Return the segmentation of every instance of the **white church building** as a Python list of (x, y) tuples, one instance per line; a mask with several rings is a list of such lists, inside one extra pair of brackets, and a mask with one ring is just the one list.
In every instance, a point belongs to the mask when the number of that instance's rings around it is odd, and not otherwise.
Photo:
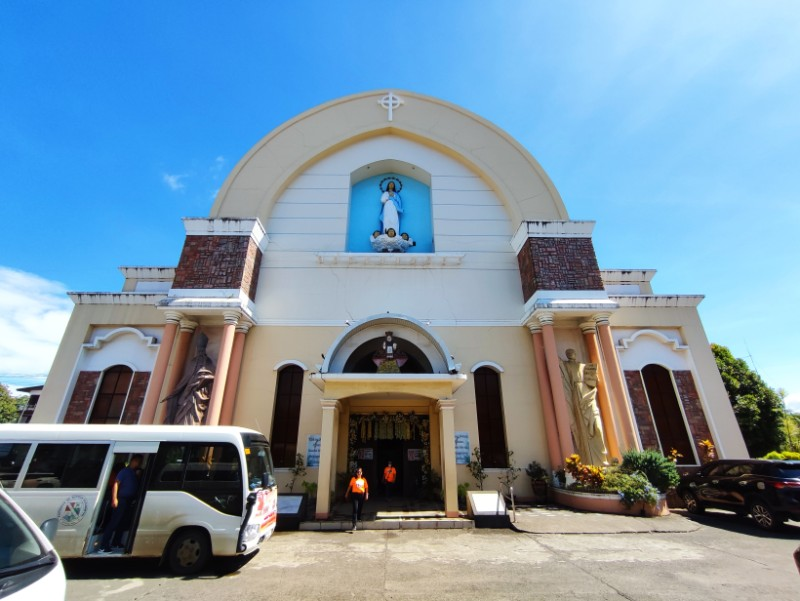
[[(122, 291), (69, 294), (76, 305), (31, 421), (42, 423), (163, 423), (170, 418), (166, 398), (174, 391), (192, 389), (206, 400), (196, 408), (203, 424), (233, 424), (257, 429), (267, 434), (284, 485), (299, 452), (309, 467), (305, 479), (317, 482), (316, 515), (327, 518), (344, 476), (358, 463), (371, 483), (390, 459), (398, 469), (398, 491), (409, 498), (435, 488), (448, 515), (457, 515), (457, 484), (471, 480), (466, 464), (477, 446), (490, 476), (485, 486), (495, 488), (511, 453), (518, 467), (535, 461), (554, 469), (585, 444), (574, 430), (581, 417), (563, 377), (569, 348), (586, 379), (607, 461), (629, 450), (650, 448), (682, 454), (681, 464), (697, 465), (701, 460), (700, 440), (712, 440), (721, 458), (748, 455), (696, 309), (703, 296), (654, 293), (654, 270), (600, 268), (592, 242), (593, 221), (572, 221), (556, 188), (536, 160), (505, 131), (462, 108), (418, 93), (375, 91), (337, 99), (307, 111), (268, 134), (242, 158), (228, 176), (207, 217), (184, 219), (186, 239), (174, 266), (123, 267)], [(202, 354), (209, 375), (201, 384), (194, 376)], [(526, 477), (517, 480), (518, 495), (531, 494)]]

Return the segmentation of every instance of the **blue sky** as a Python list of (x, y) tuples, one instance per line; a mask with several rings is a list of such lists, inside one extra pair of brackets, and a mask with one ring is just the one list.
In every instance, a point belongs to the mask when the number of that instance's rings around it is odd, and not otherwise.
[(596, 220), (594, 241), (601, 268), (657, 268), (653, 283), (656, 293), (705, 294), (700, 310), (709, 338), (751, 362), (770, 386), (787, 390), (791, 407), (800, 410), (796, 313), (800, 305), (800, 265), (798, 261), (800, 118), (800, 5), (791, 1), (575, 1), (233, 2), (0, 2), (0, 281), (0, 382), (18, 385), (43, 381), (72, 305), (64, 291), (115, 291), (122, 287), (121, 265), (176, 265), (184, 240), (182, 216), (206, 216), (227, 173), (258, 140), (285, 121), (327, 100), (368, 90), (410, 90), (451, 101), (497, 124), (528, 149), (550, 175), (573, 219)]

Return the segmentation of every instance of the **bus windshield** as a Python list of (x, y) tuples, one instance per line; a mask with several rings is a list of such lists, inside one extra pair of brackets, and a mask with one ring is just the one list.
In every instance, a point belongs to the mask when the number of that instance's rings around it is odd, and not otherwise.
[(268, 443), (264, 438), (247, 435), (243, 435), (243, 441), (245, 454), (247, 462), (247, 480), (251, 491), (257, 490), (263, 488), (271, 488), (275, 486), (276, 482), (274, 477), (272, 461)]

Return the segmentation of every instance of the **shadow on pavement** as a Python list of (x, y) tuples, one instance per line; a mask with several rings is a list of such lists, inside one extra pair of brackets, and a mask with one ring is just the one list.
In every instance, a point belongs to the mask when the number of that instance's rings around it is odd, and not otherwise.
[(177, 580), (216, 579), (236, 574), (259, 554), (259, 550), (247, 556), (212, 558), (206, 568), (197, 574), (189, 576), (182, 576), (171, 574), (167, 565), (162, 565), (159, 558), (119, 558), (107, 557), (101, 558), (63, 559), (62, 563), (68, 580), (107, 580), (134, 578), (150, 579), (155, 578), (173, 578)]
[(705, 513), (698, 515), (692, 514), (684, 509), (670, 509), (671, 512), (682, 516), (691, 521), (707, 527), (721, 529), (746, 535), (767, 538), (793, 540), (800, 540), (800, 522), (787, 522), (780, 528), (774, 531), (767, 531), (758, 527), (749, 516), (740, 516), (735, 513), (710, 509), (706, 509)]

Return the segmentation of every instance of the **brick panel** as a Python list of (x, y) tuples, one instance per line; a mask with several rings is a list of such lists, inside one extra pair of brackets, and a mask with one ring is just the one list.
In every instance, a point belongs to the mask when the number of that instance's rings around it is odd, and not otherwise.
[(255, 242), (249, 236), (187, 236), (173, 283), (173, 288), (184, 289), (242, 289), (253, 300), (256, 293), (257, 282), (262, 253)]
[(125, 424), (138, 424), (140, 413), (144, 400), (146, 391), (150, 378), (151, 372), (134, 372), (133, 379), (120, 423)]
[(528, 300), (539, 290), (603, 290), (603, 284), (591, 238), (529, 238), (518, 256), (518, 261), (523, 290), (524, 300)]
[(632, 404), (634, 417), (639, 433), (643, 448), (650, 449), (661, 450), (652, 416), (647, 398), (641, 373), (637, 370), (631, 371), (624, 371), (624, 374)]
[(76, 384), (69, 402), (63, 423), (81, 424), (86, 423), (89, 408), (93, 400), (101, 374), (101, 372), (93, 371), (81, 371), (78, 376)]
[(697, 392), (693, 377), (691, 372), (687, 370), (672, 371), (678, 393), (688, 424), (691, 436), (693, 440), (698, 456), (702, 461), (703, 453), (698, 444), (699, 441), (707, 439), (713, 441), (710, 429)]

